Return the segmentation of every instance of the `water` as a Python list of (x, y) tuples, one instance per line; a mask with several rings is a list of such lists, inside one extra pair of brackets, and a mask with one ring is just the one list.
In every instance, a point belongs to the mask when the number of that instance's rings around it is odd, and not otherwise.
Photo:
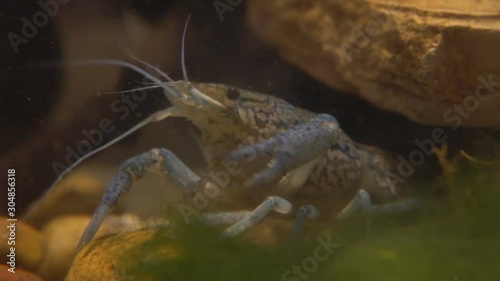
[[(302, 53), (310, 42), (306, 38), (292, 37), (287, 40), (270, 43), (279, 36), (265, 37), (276, 14), (250, 21), (248, 17), (268, 4), (257, 1), (126, 1), (74, 1), (52, 5), (48, 12), (38, 3), (6, 3), (0, 18), (4, 20), (1, 59), (3, 92), (0, 103), (1, 169), (15, 168), (17, 176), (16, 205), (18, 216), (55, 180), (60, 169), (124, 132), (157, 110), (171, 106), (160, 90), (148, 90), (146, 94), (102, 94), (111, 91), (128, 90), (142, 85), (143, 77), (129, 70), (105, 66), (34, 69), (29, 66), (41, 62), (57, 62), (73, 59), (101, 58), (130, 60), (124, 49), (159, 67), (176, 80), (182, 78), (180, 63), (181, 36), (186, 18), (191, 13), (191, 21), (186, 38), (186, 62), (189, 79), (195, 82), (223, 83), (280, 97), (295, 105), (316, 112), (334, 115), (345, 132), (356, 141), (381, 148), (394, 156), (399, 166), (402, 159), (411, 162), (412, 153), (419, 151), (426, 157), (403, 179), (415, 188), (410, 194), (420, 199), (422, 209), (400, 216), (376, 216), (370, 236), (365, 236), (364, 217), (360, 214), (341, 224), (333, 222), (308, 223), (303, 241), (290, 249), (286, 244), (291, 221), (269, 220), (254, 231), (232, 240), (220, 239), (221, 229), (195, 224), (186, 226), (181, 220), (177, 226), (156, 230), (149, 240), (132, 243), (123, 236), (111, 236), (114, 245), (129, 245), (123, 256), (114, 257), (102, 264), (121, 264), (127, 271), (116, 268), (124, 280), (461, 280), (500, 280), (500, 232), (498, 224), (500, 171), (500, 131), (475, 125), (452, 127), (453, 123), (437, 119), (434, 125), (422, 125), (443, 101), (461, 105), (467, 97), (447, 95), (448, 87), (428, 92), (443, 95), (435, 104), (425, 105), (417, 122), (400, 114), (401, 108), (384, 109), (361, 97), (377, 87), (361, 83), (363, 70), (384, 69), (369, 79), (410, 91), (431, 87), (440, 81), (447, 81), (451, 88), (459, 90), (477, 84), (477, 76), (498, 78), (498, 52), (488, 52), (488, 44), (495, 46), (495, 32), (478, 33), (474, 44), (467, 43), (472, 32), (463, 34), (453, 29), (443, 37), (450, 46), (448, 62), (423, 71), (405, 57), (407, 50), (432, 47), (402, 41), (388, 49), (385, 61), (350, 58), (349, 64), (340, 60), (327, 71), (342, 69), (342, 73), (353, 73), (362, 87), (345, 86), (340, 75), (321, 75), (323, 56), (339, 45), (329, 27), (323, 32), (316, 24), (331, 24), (343, 30), (356, 26), (364, 29), (379, 17), (358, 18), (362, 8), (340, 13), (342, 4), (331, 1), (331, 9), (311, 9), (304, 21), (311, 36), (336, 43), (314, 46), (316, 60), (310, 59), (312, 67), (304, 67)], [(92, 192), (70, 192), (44, 209), (61, 210), (38, 216), (41, 220), (30, 222), (40, 230), (53, 218), (73, 214), (89, 215), (98, 202), (101, 188), (124, 160), (155, 147), (168, 148), (200, 175), (207, 170), (198, 141), (199, 129), (187, 120), (176, 118), (151, 125), (121, 141), (117, 146), (90, 159), (80, 171), (90, 171), (60, 189), (69, 189), (79, 184), (93, 186)], [(145, 219), (165, 215), (165, 211), (182, 198), (170, 182), (150, 176), (144, 179), (119, 206), (117, 212), (133, 212)], [(396, 12), (381, 33), (370, 33), (369, 42), (352, 55), (362, 55), (403, 34), (395, 27), (402, 22)], [(429, 149), (417, 145), (432, 137), (438, 127), (446, 137), (446, 154), (440, 159)], [(464, 1), (459, 5), (445, 8), (485, 14), (496, 25), (495, 3), (469, 5)], [(478, 116), (484, 109), (493, 108), (488, 125), (496, 123), (495, 98), (490, 98), (459, 121), (489, 120)], [(329, 252), (323, 248), (315, 251), (327, 237), (341, 246)], [(23, 26), (35, 22), (34, 15), (42, 10), (48, 19), (24, 31)], [(47, 275), (35, 265), (24, 268), (49, 280), (65, 274)], [(171, 255), (164, 256), (161, 249), (172, 249)], [(315, 3), (301, 3), (306, 11)], [(398, 95), (380, 99), (394, 102)], [(277, 35), (294, 34), (292, 28)], [(72, 252), (75, 243), (69, 243), (66, 250)], [(438, 38), (429, 27), (429, 38)], [(458, 69), (469, 69), (464, 77)], [(1, 200), (7, 204), (7, 195), (1, 195)], [(169, 220), (179, 219), (169, 212)], [(329, 10), (335, 16), (324, 17)], [(464, 156), (461, 149), (474, 158)]]

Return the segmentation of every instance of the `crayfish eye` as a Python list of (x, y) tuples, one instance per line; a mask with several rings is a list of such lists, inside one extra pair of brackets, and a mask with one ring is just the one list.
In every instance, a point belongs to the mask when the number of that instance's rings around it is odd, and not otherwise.
[(226, 98), (230, 100), (235, 100), (239, 98), (240, 97), (240, 93), (238, 89), (231, 87), (227, 89), (226, 94)]

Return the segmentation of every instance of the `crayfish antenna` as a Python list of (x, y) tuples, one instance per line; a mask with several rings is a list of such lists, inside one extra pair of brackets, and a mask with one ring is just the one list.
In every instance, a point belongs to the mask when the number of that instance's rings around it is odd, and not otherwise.
[[(139, 62), (144, 65), (153, 70), (161, 76), (166, 79), (170, 82), (175, 82), (171, 77), (162, 71), (158, 68), (147, 62), (139, 58), (127, 50), (124, 50), (125, 53), (133, 59)], [(162, 83), (163, 85), (163, 82)]]
[(191, 14), (189, 14), (186, 21), (182, 37), (181, 50), (181, 65), (183, 74), (183, 78), (186, 82), (189, 81), (186, 68), (185, 61), (185, 39), (188, 25)]
[[(62, 180), (66, 175), (85, 160), (106, 149), (148, 124), (152, 122), (156, 122), (175, 115), (175, 108), (169, 107), (153, 114), (119, 136), (105, 144), (86, 154), (81, 157), (61, 173), (58, 176), (54, 183), (48, 188), (35, 205), (27, 210), (25, 214), (23, 214), (22, 219), (28, 221), (33, 214), (41, 205), (45, 200), (48, 195)], [(29, 67), (33, 68), (49, 68), (65, 66), (105, 65), (121, 66), (131, 69), (144, 76), (164, 89), (168, 99), (177, 99), (183, 96), (178, 92), (144, 70), (137, 66), (124, 61), (109, 59), (90, 59), (88, 60), (82, 60), (62, 62), (54, 62), (38, 63)]]
[(101, 92), (101, 94), (116, 94), (127, 93), (144, 90), (155, 89), (161, 87), (161, 86), (155, 84), (156, 85), (151, 86), (148, 86), (131, 89), (127, 90), (117, 91), (111, 91)]

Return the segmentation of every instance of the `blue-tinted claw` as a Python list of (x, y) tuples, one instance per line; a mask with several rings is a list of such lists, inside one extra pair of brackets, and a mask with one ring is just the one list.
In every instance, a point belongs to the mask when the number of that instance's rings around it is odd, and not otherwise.
[(230, 153), (227, 159), (232, 160), (250, 159), (255, 157), (264, 156), (272, 157), (266, 168), (247, 181), (244, 185), (251, 186), (256, 186), (273, 182), (279, 180), (290, 171), (307, 163), (324, 153), (337, 141), (339, 126), (338, 122), (333, 116), (326, 114), (319, 114), (310, 120), (310, 122), (301, 124), (291, 128), (280, 134), (264, 142), (242, 147)]
[(107, 216), (111, 210), (111, 208), (107, 205), (101, 204), (96, 210), (90, 222), (82, 235), (78, 244), (77, 249), (79, 249), (89, 242), (93, 238)]
[[(121, 194), (125, 193), (129, 190), (133, 180), (130, 174), (121, 169), (111, 180), (107, 187), (103, 196), (100, 204), (94, 213), (92, 218), (90, 222), (83, 233), (78, 245), (76, 249), (79, 249), (91, 240), (94, 236), (100, 227), (102, 223), (116, 203)], [(127, 166), (127, 162), (125, 162), (123, 166)], [(143, 155), (138, 156), (143, 158)]]
[(192, 191), (191, 187), (201, 179), (193, 172), (179, 159), (173, 153), (166, 149), (161, 148), (159, 149), (154, 149), (131, 158), (124, 162), (117, 173), (110, 181), (101, 200), (99, 207), (95, 211), (90, 223), (85, 230), (78, 245), (78, 249), (89, 242), (95, 235), (104, 220), (117, 202), (120, 196), (128, 191), (131, 187), (133, 182), (140, 179), (150, 170), (157, 171), (173, 180), (176, 184), (184, 193), (188, 193)]

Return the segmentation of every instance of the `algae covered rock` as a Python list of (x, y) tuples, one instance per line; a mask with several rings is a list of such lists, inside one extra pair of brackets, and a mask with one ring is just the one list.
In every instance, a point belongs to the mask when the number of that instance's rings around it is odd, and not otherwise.
[(87, 245), (77, 254), (65, 280), (71, 281), (126, 280), (148, 280), (146, 276), (138, 277), (134, 272), (141, 263), (153, 262), (157, 260), (179, 257), (179, 250), (174, 247), (166, 246), (160, 248), (154, 247), (148, 248), (147, 245), (143, 251), (137, 251), (137, 247), (151, 240), (157, 233), (157, 229), (152, 228), (133, 232), (122, 233), (102, 239), (98, 239), (93, 241)]
[(269, 244), (261, 244), (237, 238), (233, 239), (223, 238), (220, 231), (209, 227), (198, 225), (184, 225), (180, 223), (166, 227), (151, 227), (137, 231), (107, 236), (94, 240), (82, 248), (76, 256), (65, 280), (69, 281), (150, 280), (257, 280), (281, 279), (281, 275), (290, 264), (286, 256), (282, 255), (277, 248)]

